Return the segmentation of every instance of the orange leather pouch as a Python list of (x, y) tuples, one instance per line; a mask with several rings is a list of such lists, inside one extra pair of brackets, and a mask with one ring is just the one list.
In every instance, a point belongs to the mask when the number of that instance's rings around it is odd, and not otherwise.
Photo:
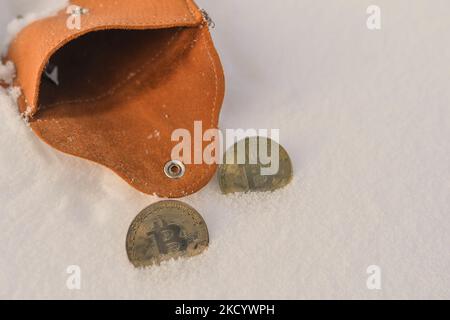
[[(44, 141), (60, 151), (96, 162), (110, 168), (131, 185), (142, 192), (163, 197), (179, 197), (194, 193), (206, 185), (215, 173), (216, 165), (198, 164), (186, 164), (186, 172), (181, 179), (169, 179), (164, 171), (165, 166), (170, 160), (173, 147), (178, 143), (171, 140), (172, 131), (184, 127), (194, 136), (194, 121), (202, 121), (203, 131), (217, 127), (219, 115), (224, 95), (224, 78), (221, 64), (202, 13), (192, 0), (125, 0), (117, 1), (77, 0), (75, 4), (87, 10), (79, 16), (80, 29), (68, 27), (67, 20), (72, 17), (64, 10), (53, 16), (34, 22), (20, 32), (9, 48), (8, 58), (15, 63), (17, 75), (15, 84), (21, 87), (23, 94), (19, 102), (19, 110), (28, 116), (31, 128)], [(53, 77), (47, 74), (53, 71)], [(49, 65), (54, 67), (49, 71)]]

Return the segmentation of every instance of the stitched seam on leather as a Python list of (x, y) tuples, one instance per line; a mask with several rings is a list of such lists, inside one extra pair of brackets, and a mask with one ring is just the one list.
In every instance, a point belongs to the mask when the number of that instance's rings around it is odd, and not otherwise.
[[(218, 77), (217, 73), (216, 66), (212, 57), (211, 50), (208, 44), (206, 43), (210, 43), (206, 37), (207, 35), (206, 31), (203, 36), (204, 40), (205, 40), (203, 46), (209, 57), (210, 64), (214, 73), (215, 77), (215, 96), (213, 102), (213, 106), (211, 119), (210, 128), (214, 128), (214, 122), (215, 118), (214, 116), (216, 108), (218, 92)], [(197, 182), (192, 185), (191, 186), (191, 191), (188, 193), (194, 193), (196, 188), (203, 182), (202, 180), (206, 177), (207, 173), (207, 171), (203, 170), (204, 172), (197, 181)], [(201, 29), (205, 26), (200, 26)]]
[[(184, 23), (189, 22), (188, 16), (187, 14), (181, 18), (161, 20), (152, 20), (150, 24), (148, 20), (142, 21), (138, 21), (129, 19), (123, 20), (118, 19), (111, 22), (107, 24), (97, 24), (89, 26), (91, 27), (105, 27), (105, 29), (111, 29), (115, 28), (128, 29), (138, 26), (147, 28), (148, 29), (157, 29), (168, 28), (172, 26), (172, 24), (179, 23)], [(190, 22), (191, 23), (196, 22), (194, 21)]]
[(147, 66), (160, 56), (174, 41), (176, 36), (177, 36), (183, 28), (179, 28), (170, 39), (165, 47), (164, 47), (154, 56), (147, 62), (135, 71), (130, 73), (130, 75), (123, 80), (117, 84), (106, 93), (100, 95), (96, 97), (85, 99), (80, 99), (58, 102), (48, 105), (43, 105), (42, 108), (46, 108), (53, 107), (65, 104), (86, 103), (98, 102), (111, 96), (118, 90), (127, 84), (131, 80), (143, 72), (146, 66)]
[[(204, 48), (206, 49), (209, 59), (211, 66), (212, 66), (215, 78), (215, 94), (213, 102), (213, 107), (211, 117), (211, 123), (210, 127), (213, 127), (215, 118), (215, 113), (217, 106), (218, 86), (218, 77), (217, 73), (216, 66), (212, 57), (211, 51), (208, 45), (209, 41), (205, 39), (204, 44)], [(206, 32), (204, 37), (205, 38), (206, 38)]]

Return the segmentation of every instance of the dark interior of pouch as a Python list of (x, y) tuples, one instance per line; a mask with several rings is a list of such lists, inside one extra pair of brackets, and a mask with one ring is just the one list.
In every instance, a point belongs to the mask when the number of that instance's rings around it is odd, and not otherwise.
[[(52, 108), (71, 105), (73, 117), (79, 113), (84, 116), (86, 108), (93, 112), (101, 112), (107, 109), (117, 107), (140, 95), (145, 94), (145, 90), (150, 90), (162, 86), (171, 73), (171, 69), (175, 69), (183, 58), (195, 37), (196, 29), (188, 28), (172, 28), (159, 30), (106, 30), (89, 33), (68, 43), (56, 52), (49, 61), (50, 71), (42, 74), (39, 101), (39, 110), (44, 113), (49, 112)], [(49, 74), (56, 69), (56, 78), (52, 79)], [(95, 104), (95, 109), (90, 108)]]

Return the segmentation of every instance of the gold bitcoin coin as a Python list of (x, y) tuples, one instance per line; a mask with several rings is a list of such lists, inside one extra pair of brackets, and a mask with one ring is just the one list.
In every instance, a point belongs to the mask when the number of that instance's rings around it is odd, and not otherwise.
[(209, 241), (209, 236), (207, 227), (205, 222), (199, 213), (191, 207), (179, 201), (161, 201), (148, 207), (138, 214), (132, 223), (127, 234), (126, 247), (129, 260), (137, 268), (158, 265), (163, 261), (185, 257), (191, 257), (200, 254), (208, 247)]
[(293, 175), (293, 169), (291, 160), (285, 149), (273, 140), (263, 137), (251, 137), (238, 142), (225, 153), (223, 164), (219, 167), (218, 176), (219, 183), (222, 193), (227, 194), (241, 192), (267, 192), (276, 190), (284, 187), (292, 181)]

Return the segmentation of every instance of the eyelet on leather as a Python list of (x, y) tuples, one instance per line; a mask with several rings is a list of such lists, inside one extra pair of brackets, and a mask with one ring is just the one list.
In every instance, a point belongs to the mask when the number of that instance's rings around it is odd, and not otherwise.
[(185, 173), (186, 170), (184, 164), (180, 161), (176, 160), (172, 160), (165, 164), (164, 171), (167, 177), (171, 179), (179, 179), (183, 177)]

